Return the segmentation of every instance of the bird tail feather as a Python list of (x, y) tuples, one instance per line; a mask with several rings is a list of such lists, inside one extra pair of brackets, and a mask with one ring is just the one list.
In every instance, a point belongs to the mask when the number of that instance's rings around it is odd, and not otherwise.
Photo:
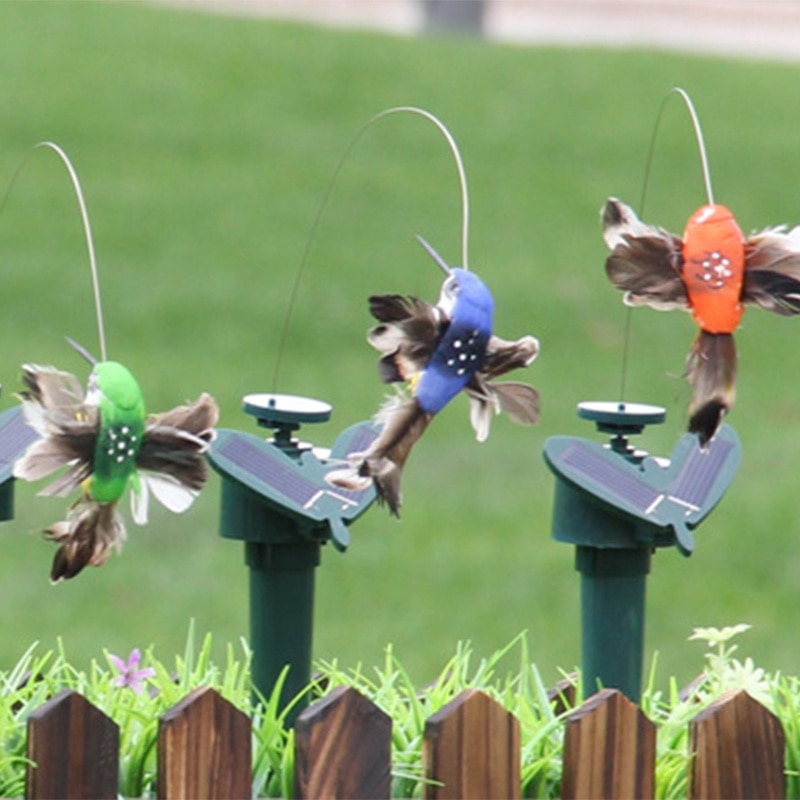
[(75, 577), (85, 566), (100, 566), (105, 563), (113, 549), (119, 550), (127, 535), (123, 520), (116, 510), (116, 503), (100, 503), (84, 496), (75, 503), (69, 510), (67, 519), (56, 523), (45, 531), (45, 536), (60, 545), (52, 564), (50, 578), (53, 583)]
[(325, 477), (329, 483), (347, 489), (363, 489), (367, 480), (371, 479), (375, 486), (379, 501), (386, 504), (393, 515), (398, 517), (402, 499), (401, 486), (402, 470), (411, 451), (426, 429), (434, 415), (423, 411), (414, 397), (391, 398), (381, 409), (377, 418), (385, 424), (380, 434), (366, 451), (351, 455), (351, 468), (331, 471)]
[(735, 401), (736, 352), (733, 334), (715, 334), (701, 330), (693, 343), (687, 361), (687, 377), (693, 390), (689, 411), (689, 431), (698, 434), (702, 445), (706, 444), (713, 436), (720, 424), (724, 414), (731, 410)]

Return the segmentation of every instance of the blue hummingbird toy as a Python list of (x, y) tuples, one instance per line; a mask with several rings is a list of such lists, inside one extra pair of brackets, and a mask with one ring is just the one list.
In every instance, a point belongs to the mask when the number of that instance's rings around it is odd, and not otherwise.
[(380, 352), (379, 373), (383, 383), (406, 384), (406, 388), (385, 402), (375, 418), (383, 426), (379, 436), (364, 452), (352, 454), (347, 468), (332, 471), (326, 476), (329, 483), (355, 491), (374, 481), (379, 500), (387, 504), (391, 513), (398, 517), (401, 504), (401, 474), (410, 452), (437, 413), (463, 390), (469, 398), (471, 423), (479, 442), (487, 439), (492, 415), (504, 411), (518, 424), (534, 424), (539, 418), (539, 392), (530, 385), (519, 382), (491, 382), (497, 377), (513, 369), (528, 366), (539, 353), (539, 341), (532, 336), (525, 336), (512, 343), (493, 335), (493, 298), (488, 288), (477, 275), (465, 268), (451, 268), (426, 241), (417, 238), (445, 275), (438, 303), (433, 305), (416, 297), (393, 294), (370, 296), (369, 301), (370, 313), (379, 323), (368, 332), (367, 341)]

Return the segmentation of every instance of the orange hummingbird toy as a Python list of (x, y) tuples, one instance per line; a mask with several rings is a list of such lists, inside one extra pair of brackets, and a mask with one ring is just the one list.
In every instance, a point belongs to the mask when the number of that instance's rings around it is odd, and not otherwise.
[(601, 212), (604, 239), (611, 252), (606, 261), (606, 274), (614, 285), (625, 292), (624, 303), (630, 306), (648, 305), (661, 310), (680, 308), (690, 311), (700, 330), (687, 357), (686, 375), (693, 389), (689, 409), (689, 431), (697, 434), (704, 445), (713, 437), (724, 415), (734, 406), (737, 355), (733, 337), (748, 303), (785, 316), (800, 314), (800, 225), (788, 231), (784, 226), (770, 228), (745, 238), (730, 209), (713, 201), (705, 151), (699, 124), (691, 100), (682, 89), (672, 89), (683, 98), (693, 122), (702, 161), (708, 201), (689, 218), (682, 237), (641, 221), (630, 207), (615, 198), (609, 198)]

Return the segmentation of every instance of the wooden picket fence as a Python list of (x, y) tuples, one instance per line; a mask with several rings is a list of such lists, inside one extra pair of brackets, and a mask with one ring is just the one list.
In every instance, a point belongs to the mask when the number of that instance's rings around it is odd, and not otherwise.
[[(295, 727), (295, 791), (298, 798), (390, 798), (392, 721), (385, 713), (351, 687), (338, 687), (301, 713)], [(520, 798), (520, 727), (517, 719), (480, 690), (467, 690), (427, 720), (423, 748), (426, 778), (425, 798)], [(201, 687), (165, 714), (159, 722), (157, 791), (160, 798), (248, 798), (251, 794), (251, 727), (249, 718), (211, 689)], [(743, 691), (720, 698), (690, 723), (690, 743), (694, 756), (689, 779), (689, 798), (775, 798), (784, 797), (784, 734), (777, 718)], [(565, 719), (562, 798), (649, 798), (654, 796), (655, 728), (638, 707), (616, 690), (599, 691)], [(29, 717), (27, 798), (115, 798), (118, 791), (119, 731), (115, 723), (76, 692), (65, 690), (45, 703)]]

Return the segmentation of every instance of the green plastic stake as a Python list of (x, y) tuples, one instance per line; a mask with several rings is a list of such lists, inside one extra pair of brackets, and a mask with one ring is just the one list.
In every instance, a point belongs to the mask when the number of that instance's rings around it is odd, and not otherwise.
[(669, 460), (653, 458), (629, 445), (629, 437), (665, 420), (666, 414), (662, 407), (639, 404), (592, 402), (578, 405), (578, 416), (595, 423), (600, 432), (611, 435), (606, 445), (574, 437), (552, 437), (545, 442), (544, 459), (556, 476), (552, 538), (575, 546), (575, 565), (581, 576), (582, 655), (585, 692), (592, 695), (598, 688), (617, 688), (635, 703), (640, 702), (644, 647), (646, 582), (655, 548), (675, 546), (686, 556), (694, 550), (693, 531), (720, 500), (734, 476), (740, 460), (740, 444), (733, 429), (723, 424), (711, 442), (703, 449), (695, 435), (687, 434), (680, 438)]
[[(221, 508), (221, 536), (244, 541), (245, 562), (249, 577), (249, 638), (252, 655), (251, 667), (253, 686), (263, 698), (268, 699), (285, 667), (289, 667), (281, 693), (281, 708), (285, 707), (309, 685), (311, 673), (315, 571), (321, 561), (321, 541), (305, 537), (292, 519), (272, 509), (251, 492), (227, 478), (222, 485)], [(289, 714), (292, 721), (305, 705), (305, 700), (301, 699), (297, 710)]]
[(343, 491), (326, 483), (324, 475), (350, 453), (365, 449), (379, 432), (371, 422), (360, 423), (341, 433), (327, 457), (292, 436), (302, 424), (328, 421), (332, 410), (327, 403), (293, 396), (257, 394), (244, 397), (244, 411), (257, 419), (260, 426), (271, 428), (275, 433), (269, 440), (235, 430), (219, 429), (209, 452), (209, 461), (222, 478), (220, 532), (223, 537), (245, 542), (245, 562), (249, 571), (250, 637), (253, 682), (256, 693), (268, 699), (285, 670), (281, 694), (281, 709), (297, 700), (286, 715), (291, 725), (308, 702), (305, 692), (311, 680), (315, 571), (321, 562), (321, 548), (328, 542), (342, 552), (349, 543), (348, 525), (362, 514), (376, 498), (373, 486), (358, 492)]

